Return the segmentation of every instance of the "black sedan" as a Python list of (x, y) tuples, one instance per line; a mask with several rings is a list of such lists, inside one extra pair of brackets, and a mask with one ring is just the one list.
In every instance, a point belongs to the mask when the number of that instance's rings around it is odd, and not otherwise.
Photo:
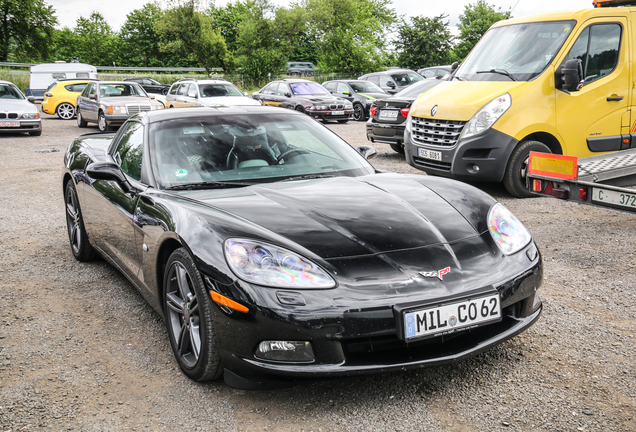
[(323, 83), (323, 86), (333, 94), (337, 96), (352, 102), (354, 111), (353, 119), (357, 121), (365, 121), (369, 116), (370, 107), (375, 99), (379, 98), (385, 98), (391, 95), (371, 82), (360, 80), (331, 80)]
[(284, 79), (269, 83), (259, 91), (253, 93), (253, 98), (260, 101), (262, 105), (286, 108), (305, 113), (316, 119), (327, 121), (334, 120), (345, 124), (352, 116), (354, 112), (352, 103), (342, 98), (334, 96), (320, 84), (312, 81), (301, 79)]
[(121, 271), (164, 318), (173, 352), (184, 374), (197, 382), (223, 377), (228, 385), (244, 388), (261, 388), (287, 381), (418, 368), (461, 360), (509, 339), (536, 322), (543, 308), (536, 292), (542, 281), (542, 259), (530, 234), (508, 210), (490, 196), (464, 183), (430, 176), (378, 173), (366, 160), (375, 152), (368, 145), (355, 149), (319, 123), (300, 113), (260, 106), (252, 107), (176, 109), (143, 113), (130, 118), (115, 135), (84, 135), (73, 141), (65, 154), (62, 186), (71, 251), (77, 260), (87, 261), (99, 254)]
[(122, 80), (124, 81), (135, 82), (141, 85), (144, 90), (148, 93), (152, 93), (166, 95), (170, 89), (170, 85), (163, 84), (153, 79), (145, 77), (139, 77), (137, 78), (129, 78)]
[(395, 152), (404, 153), (404, 132), (409, 111), (413, 102), (418, 96), (427, 91), (441, 82), (440, 80), (422, 80), (410, 86), (396, 94), (387, 98), (374, 100), (370, 109), (370, 117), (366, 125), (367, 139), (374, 143), (388, 143)]

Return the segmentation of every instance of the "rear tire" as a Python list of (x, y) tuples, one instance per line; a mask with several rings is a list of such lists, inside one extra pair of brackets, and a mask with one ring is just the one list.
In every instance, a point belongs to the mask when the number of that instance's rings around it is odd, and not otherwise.
[(404, 154), (404, 146), (401, 144), (390, 144), (391, 149), (396, 152), (400, 154)]
[(514, 150), (508, 162), (503, 182), (506, 189), (511, 195), (521, 198), (527, 198), (533, 196), (526, 185), (527, 171), (530, 151), (534, 151), (547, 153), (551, 153), (550, 147), (538, 141), (531, 140), (527, 141), (522, 141)]
[(76, 110), (76, 117), (78, 127), (83, 128), (87, 127), (87, 123), (83, 118), (79, 110)]
[(60, 103), (56, 109), (56, 113), (59, 118), (65, 120), (71, 120), (75, 115), (75, 108), (72, 104), (68, 103)]
[(194, 261), (185, 248), (178, 248), (171, 254), (166, 265), (164, 277), (164, 317), (172, 348), (176, 359), (184, 374), (194, 381), (206, 381), (218, 378), (223, 373), (215, 333), (212, 310), (212, 301)]

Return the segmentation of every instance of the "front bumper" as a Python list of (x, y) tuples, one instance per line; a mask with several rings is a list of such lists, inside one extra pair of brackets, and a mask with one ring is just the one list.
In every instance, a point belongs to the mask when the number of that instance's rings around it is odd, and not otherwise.
[[(215, 328), (219, 350), (226, 370), (226, 382), (234, 387), (253, 388), (254, 383), (289, 382), (316, 378), (396, 371), (438, 365), (468, 358), (509, 339), (531, 326), (539, 317), (542, 307), (536, 292), (542, 282), (542, 265), (540, 257), (535, 258), (530, 267), (525, 251), (520, 251), (511, 266), (518, 271), (525, 260), (525, 270), (494, 287), (500, 294), (503, 320), (496, 323), (421, 340), (405, 341), (401, 333), (402, 323), (399, 312), (405, 301), (412, 307), (413, 303), (420, 304), (420, 300), (413, 296), (403, 297), (395, 303), (379, 298), (351, 299), (343, 306), (339, 289), (302, 291), (308, 306), (320, 303), (320, 307), (314, 307), (281, 305), (277, 299), (279, 289), (241, 289), (238, 282), (220, 289), (232, 297), (231, 292), (250, 291), (258, 298), (248, 314), (235, 313), (229, 314), (220, 308), (213, 308), (215, 315)], [(316, 360), (309, 363), (276, 362), (256, 358), (254, 354), (260, 342), (265, 340), (310, 341)], [(431, 295), (425, 289), (419, 288), (422, 296)], [(533, 242), (527, 248), (536, 247)]]
[[(327, 111), (319, 110), (306, 110), (307, 114), (316, 119), (327, 120), (348, 120), (352, 118), (353, 114), (353, 109), (349, 109), (345, 110), (326, 110)], [(344, 112), (342, 114), (333, 114), (334, 111)]]
[[(443, 146), (425, 145), (414, 143), (410, 133), (405, 130), (404, 135), (404, 143), (406, 160), (412, 166), (430, 174), (467, 181), (485, 181), (502, 182), (507, 164), (511, 154), (518, 142), (516, 139), (491, 128), (481, 134), (465, 139), (459, 140), (455, 145), (448, 147)], [(419, 148), (435, 151), (441, 153), (441, 160), (428, 159), (420, 157), (418, 152)]]
[[(42, 131), (42, 125), (41, 120), (31, 120), (25, 121), (15, 120), (10, 121), (19, 121), (20, 123), (20, 127), (0, 127), (0, 133), (12, 133), (33, 132)], [(0, 120), (0, 122), (5, 121), (9, 121), (11, 120)]]
[(126, 114), (114, 114), (104, 113), (106, 121), (109, 126), (119, 126), (125, 122), (132, 115)]

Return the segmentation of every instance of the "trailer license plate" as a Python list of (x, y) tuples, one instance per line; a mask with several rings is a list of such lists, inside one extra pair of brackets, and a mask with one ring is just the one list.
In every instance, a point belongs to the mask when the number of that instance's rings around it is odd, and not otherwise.
[(418, 156), (422, 158), (430, 159), (438, 161), (442, 161), (442, 153), (438, 151), (428, 150), (429, 149), (418, 148)]
[(406, 340), (428, 336), (451, 333), (460, 329), (474, 327), (501, 320), (501, 311), (500, 298), (498, 294), (493, 294), (477, 298), (439, 306), (435, 306), (405, 313), (404, 318), (404, 328)]
[(396, 110), (380, 110), (380, 113), (379, 118), (384, 119), (396, 119), (398, 115), (398, 111)]
[(20, 122), (15, 121), (13, 122), (0, 122), (0, 127), (20, 127)]
[(633, 194), (631, 193), (620, 192), (611, 190), (596, 188), (592, 188), (592, 201), (606, 203), (628, 208), (636, 209), (636, 190)]

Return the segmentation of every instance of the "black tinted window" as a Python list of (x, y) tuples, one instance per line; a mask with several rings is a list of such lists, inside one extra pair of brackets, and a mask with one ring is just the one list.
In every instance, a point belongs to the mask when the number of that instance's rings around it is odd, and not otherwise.
[(585, 84), (595, 81), (611, 73), (615, 68), (618, 62), (619, 53), (622, 29), (619, 24), (596, 24), (585, 29), (578, 38), (569, 53), (566, 59), (578, 59), (582, 60), (585, 79)]

